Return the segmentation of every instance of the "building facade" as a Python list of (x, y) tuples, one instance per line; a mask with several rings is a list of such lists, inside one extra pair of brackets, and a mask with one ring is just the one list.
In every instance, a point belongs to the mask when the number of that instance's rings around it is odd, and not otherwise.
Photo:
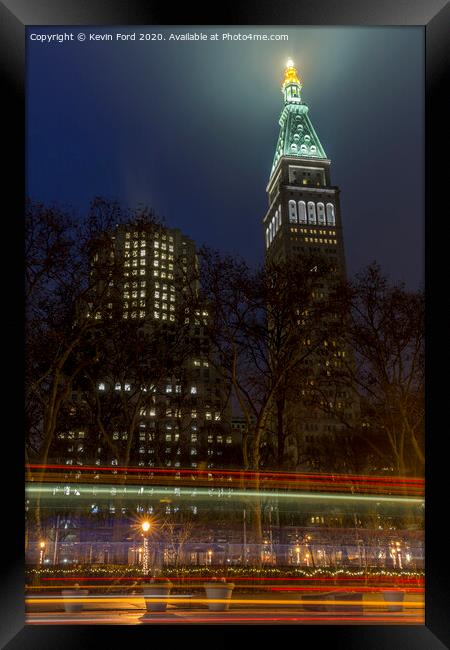
[[(263, 219), (266, 261), (277, 263), (312, 256), (325, 260), (330, 271), (321, 291), (320, 299), (325, 299), (334, 282), (345, 281), (346, 273), (342, 221), (338, 187), (331, 183), (330, 162), (309, 117), (309, 109), (301, 97), (302, 84), (292, 61), (288, 61), (282, 86), (284, 105), (279, 120), (280, 130), (267, 190), (269, 207)], [(337, 388), (327, 381), (333, 371), (348, 362), (351, 353), (342, 342), (332, 336), (323, 344), (327, 346), (326, 358), (312, 355), (300, 370), (300, 376), (314, 378), (316, 388), (320, 380), (320, 391), (325, 397), (320, 400), (303, 400), (298, 396), (308, 391), (296, 392), (295, 396), (287, 397), (284, 422), (287, 433), (286, 442), (286, 463), (293, 468), (325, 468), (328, 462), (323, 453), (327, 447), (344, 446), (351, 442), (342, 421), (354, 421), (358, 411), (357, 399), (348, 388)]]
[[(98, 281), (94, 281), (94, 300), (88, 304), (88, 316), (106, 324), (118, 321), (138, 327), (147, 336), (148, 346), (155, 345), (155, 351), (151, 354), (144, 346), (138, 369), (134, 366), (127, 375), (126, 361), (114, 363), (121, 350), (111, 350), (111, 362), (105, 375), (96, 377), (95, 396), (87, 394), (86, 382), (81, 381), (73, 390), (70, 408), (73, 423), (58, 432), (52, 455), (53, 461), (69, 465), (122, 466), (188, 468), (213, 468), (239, 464), (240, 435), (231, 429), (231, 411), (228, 388), (212, 361), (210, 345), (206, 332), (208, 309), (189, 306), (189, 296), (195, 295), (198, 282), (195, 243), (178, 230), (144, 223), (118, 226), (106, 245), (99, 248), (93, 256), (93, 274), (102, 269), (109, 259), (115, 259), (116, 271), (112, 277), (99, 272)], [(99, 411), (112, 416), (104, 418), (105, 434), (111, 439), (112, 445), (107, 444), (96, 423)], [(178, 347), (173, 342), (183, 329), (183, 338)], [(167, 356), (167, 370), (163, 364), (167, 348), (172, 349)], [(101, 307), (96, 299), (102, 293)]]

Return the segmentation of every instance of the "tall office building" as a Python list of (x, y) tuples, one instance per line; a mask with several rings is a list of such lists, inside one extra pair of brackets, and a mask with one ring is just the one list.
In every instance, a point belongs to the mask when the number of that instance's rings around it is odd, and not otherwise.
[[(321, 255), (329, 262), (331, 268), (328, 285), (324, 283), (323, 292), (324, 297), (334, 279), (345, 279), (346, 273), (341, 214), (339, 199), (339, 188), (331, 184), (329, 160), (309, 117), (309, 111), (301, 96), (302, 84), (292, 61), (288, 61), (282, 85), (284, 104), (279, 121), (280, 130), (267, 190), (269, 208), (263, 219), (265, 240), (266, 260), (276, 262), (297, 259), (302, 256)], [(341, 417), (335, 417), (321, 410), (320, 405), (315, 407), (301, 403), (298, 393), (288, 401), (284, 416), (284, 425), (288, 433), (287, 440), (288, 464), (296, 467), (311, 466), (319, 468), (321, 464), (318, 442), (335, 441), (345, 443), (349, 439), (345, 436)], [(323, 392), (329, 394), (334, 408), (338, 409), (351, 419), (355, 417), (356, 402), (348, 389), (342, 389), (337, 392), (326, 386), (326, 375), (323, 371), (323, 362), (313, 356), (306, 373), (317, 370), (316, 375), (321, 377)], [(350, 353), (342, 343), (332, 338), (325, 342), (329, 350), (327, 363), (337, 368)], [(342, 437), (334, 439), (339, 432)]]
[[(125, 448), (132, 437), (128, 464), (143, 467), (171, 467), (214, 468), (238, 463), (239, 457), (239, 436), (231, 430), (231, 412), (227, 387), (211, 358), (210, 342), (205, 331), (208, 313), (206, 308), (187, 308), (187, 297), (196, 293), (198, 279), (196, 279), (197, 258), (194, 242), (178, 230), (144, 223), (119, 225), (103, 245), (99, 246), (92, 259), (94, 293), (102, 295), (101, 308), (95, 299), (88, 306), (88, 316), (103, 322), (119, 321), (136, 323), (143, 332), (147, 332), (156, 352), (142, 357), (137, 377), (135, 367), (128, 377), (125, 369), (119, 365), (117, 375), (99, 377), (96, 388), (99, 403), (104, 413), (107, 406), (116, 417), (108, 422), (108, 434), (119, 451)], [(73, 425), (58, 432), (58, 442), (52, 455), (57, 461), (71, 465), (84, 464), (121, 466), (124, 455), (114, 453), (105, 441), (91, 415), (85, 419), (86, 426), (77, 425), (80, 413), (86, 410), (86, 383), (81, 381), (72, 392)], [(164, 370), (157, 341), (167, 337), (168, 362), (171, 367)], [(184, 324), (183, 339), (175, 352), (171, 351), (170, 337), (180, 336), (180, 320)], [(111, 278), (102, 271), (110, 258), (114, 259), (117, 270)]]

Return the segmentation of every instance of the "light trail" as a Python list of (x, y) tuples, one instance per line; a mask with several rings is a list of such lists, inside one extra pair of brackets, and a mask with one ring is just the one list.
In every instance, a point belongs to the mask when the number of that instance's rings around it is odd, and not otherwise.
[[(230, 580), (237, 581), (336, 581), (344, 581), (373, 580), (394, 582), (397, 584), (420, 583), (424, 584), (424, 579), (420, 577), (402, 577), (375, 575), (367, 577), (365, 576), (353, 576), (347, 577), (343, 576), (329, 577), (318, 577), (314, 576), (296, 577), (276, 577), (252, 576), (250, 575), (245, 577), (241, 576), (228, 576)], [(42, 580), (49, 581), (54, 581), (58, 580), (65, 581), (78, 581), (83, 580), (102, 581), (139, 580), (149, 580), (144, 576), (118, 577), (106, 577), (72, 576), (70, 577), (42, 577)], [(170, 576), (170, 581), (197, 580), (208, 581), (208, 576), (194, 577), (196, 576), (176, 577)], [(153, 580), (166, 580), (166, 577), (154, 577)]]
[[(36, 471), (36, 480), (46, 482), (76, 482), (83, 473), (84, 480), (99, 484), (108, 479), (108, 474), (118, 475), (117, 480), (120, 485), (138, 475), (137, 479), (151, 485), (155, 483), (173, 485), (173, 479), (192, 485), (192, 481), (197, 481), (197, 485), (223, 485), (224, 479), (228, 483), (234, 481), (242, 487), (299, 489), (314, 491), (325, 488), (333, 492), (344, 491), (373, 492), (382, 494), (403, 493), (407, 490), (411, 496), (423, 496), (423, 479), (395, 479), (384, 477), (370, 477), (346, 475), (327, 475), (276, 473), (266, 473), (210, 470), (173, 470), (165, 468), (117, 468), (93, 466), (78, 466), (74, 468), (58, 465), (27, 465), (29, 469), (41, 468), (41, 472)], [(35, 481), (33, 473), (29, 478), (29, 482)], [(53, 472), (54, 468), (61, 471), (57, 473)]]
[(409, 484), (424, 485), (424, 479), (415, 477), (381, 477), (366, 475), (324, 474), (314, 474), (287, 472), (261, 472), (245, 470), (215, 470), (211, 469), (205, 470), (183, 469), (150, 468), (132, 467), (85, 466), (69, 467), (67, 465), (53, 464), (44, 465), (36, 464), (26, 464), (25, 466), (30, 469), (62, 469), (66, 472), (98, 471), (144, 473), (151, 474), (155, 473), (196, 475), (200, 477), (207, 477), (208, 475), (220, 477), (226, 475), (243, 477), (250, 476), (254, 476), (261, 479), (273, 477), (283, 478), (292, 477), (313, 480), (324, 480), (358, 482), (385, 482), (404, 485)]
[[(327, 590), (329, 592), (349, 592), (362, 593), (383, 592), (387, 590), (405, 593), (424, 593), (424, 587), (402, 587), (386, 586), (382, 587), (370, 586), (308, 586), (298, 587), (289, 585), (285, 586), (259, 585), (244, 585), (236, 587), (239, 589), (261, 589), (269, 591), (302, 591), (306, 592)], [(57, 589), (66, 588), (66, 585), (47, 585), (35, 586), (26, 586), (26, 589), (42, 590), (49, 589)], [(192, 588), (199, 589), (198, 584), (192, 584), (185, 583), (174, 586), (182, 589)], [(102, 585), (87, 584), (82, 587), (85, 589), (104, 589), (109, 587)], [(121, 588), (131, 588), (135, 589), (137, 585), (125, 585)], [(171, 596), (178, 597), (176, 594)]]
[(299, 607), (319, 605), (334, 606), (342, 605), (356, 607), (375, 607), (402, 606), (403, 608), (420, 609), (424, 608), (424, 601), (412, 602), (392, 602), (377, 600), (373, 601), (335, 600), (318, 599), (305, 601), (301, 600), (258, 599), (221, 599), (201, 598), (195, 599), (182, 597), (176, 598), (172, 596), (144, 596), (143, 594), (138, 596), (134, 595), (124, 595), (120, 597), (113, 595), (108, 597), (107, 595), (78, 598), (62, 597), (26, 597), (24, 601), (28, 604), (54, 604), (63, 602), (70, 603), (89, 603), (114, 602), (118, 603), (126, 601), (131, 602), (142, 602), (142, 600), (151, 598), (156, 603), (176, 604), (183, 603), (192, 605), (201, 604), (219, 604), (240, 605), (291, 606)]
[[(252, 490), (242, 490), (229, 487), (226, 494), (220, 492), (211, 494), (211, 491), (219, 488), (206, 488), (202, 487), (190, 488), (181, 486), (173, 488), (175, 497), (218, 497), (222, 499), (232, 500), (232, 497), (242, 498), (304, 500), (366, 502), (379, 502), (406, 505), (424, 505), (424, 499), (412, 497), (369, 495), (321, 493), (256, 491)], [(165, 488), (136, 486), (136, 493), (130, 494), (128, 490), (133, 486), (124, 486), (121, 490), (115, 485), (103, 485), (82, 484), (76, 483), (76, 489), (79, 494), (54, 494), (55, 488), (45, 484), (27, 484), (26, 493), (30, 496), (43, 496), (60, 500), (65, 496), (73, 498), (89, 498), (103, 496), (108, 498), (115, 497), (125, 499), (130, 499), (167, 496), (169, 491)], [(116, 491), (111, 495), (111, 490)]]
[[(342, 615), (328, 616), (317, 615), (313, 616), (237, 616), (231, 612), (228, 616), (218, 617), (214, 616), (208, 617), (181, 617), (157, 618), (152, 616), (145, 617), (145, 621), (140, 618), (132, 622), (136, 624), (165, 624), (170, 625), (176, 623), (186, 624), (193, 623), (215, 623), (256, 622), (260, 623), (269, 622), (297, 622), (314, 623), (332, 622), (336, 623), (349, 622), (360, 624), (368, 623), (414, 625), (424, 625), (424, 617), (397, 616), (393, 617), (383, 615), (375, 616), (346, 616)], [(79, 618), (68, 618), (57, 617), (57, 624), (84, 625), (89, 623), (102, 624), (108, 623), (117, 624), (124, 624), (128, 620), (124, 617), (118, 618), (106, 617), (90, 618), (85, 617)], [(55, 624), (55, 618), (41, 618), (33, 620), (28, 614), (26, 619), (28, 624), (38, 625)]]
[[(194, 479), (198, 481), (195, 485), (184, 477), (181, 485), (194, 487), (207, 485), (208, 488), (233, 489), (238, 486), (247, 489), (256, 487), (261, 490), (276, 489), (298, 490), (302, 488), (310, 492), (317, 492), (321, 490), (329, 490), (333, 493), (337, 492), (350, 493), (348, 492), (383, 494), (405, 494), (405, 487), (389, 486), (365, 483), (366, 484), (344, 483), (340, 484), (325, 482), (313, 484), (309, 481), (290, 481), (268, 480), (258, 482), (247, 479), (244, 486), (241, 481), (231, 485), (230, 483), (212, 482), (208, 479)], [(42, 478), (38, 476), (36, 482), (41, 482), (54, 484), (59, 483), (78, 485), (78, 477), (60, 474), (49, 474)], [(172, 477), (160, 476), (145, 479), (145, 486), (162, 485), (173, 487), (177, 486)], [(84, 482), (97, 485), (105, 484), (110, 477), (103, 474), (93, 476), (83, 475)], [(409, 496), (423, 496), (423, 488), (418, 488), (414, 486), (407, 486)], [(119, 478), (116, 484), (119, 489), (126, 487), (123, 481)], [(137, 486), (136, 482), (132, 483), (134, 477), (130, 477), (127, 483), (129, 487)], [(34, 478), (28, 481), (30, 483), (34, 482)], [(181, 477), (175, 477), (176, 482)]]

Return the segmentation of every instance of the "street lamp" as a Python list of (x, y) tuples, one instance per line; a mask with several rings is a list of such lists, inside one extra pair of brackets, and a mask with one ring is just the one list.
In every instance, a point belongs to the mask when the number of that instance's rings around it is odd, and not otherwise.
[(40, 553), (39, 560), (39, 564), (42, 565), (44, 561), (45, 543), (44, 541), (41, 541), (39, 545), (40, 547)]
[(300, 546), (297, 545), (295, 548), (296, 554), (296, 560), (297, 564), (300, 564)]
[(213, 552), (212, 550), (208, 550), (209, 565), (213, 564), (212, 563), (212, 556)]
[(143, 532), (144, 539), (143, 550), (143, 572), (146, 576), (148, 573), (149, 558), (148, 539), (148, 533), (151, 526), (149, 521), (144, 520), (141, 525)]

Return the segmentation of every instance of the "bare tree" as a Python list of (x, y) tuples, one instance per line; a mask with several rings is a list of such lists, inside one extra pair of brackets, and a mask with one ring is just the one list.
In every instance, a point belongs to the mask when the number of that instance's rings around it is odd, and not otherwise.
[(316, 396), (325, 410), (331, 406), (333, 413), (345, 426), (350, 437), (359, 440), (371, 460), (371, 465), (389, 465), (399, 477), (410, 474), (423, 475), (424, 469), (424, 297), (422, 292), (408, 291), (403, 284), (391, 284), (381, 271), (379, 265), (373, 263), (356, 276), (354, 280), (345, 288), (341, 300), (347, 305), (348, 321), (344, 332), (346, 341), (354, 354), (331, 377), (335, 393), (350, 389), (358, 394), (361, 406), (360, 417), (355, 421), (347, 420), (344, 401), (338, 398), (327, 400), (325, 395), (317, 389)]
[[(243, 442), (243, 463), (245, 468), (260, 471), (263, 449), (271, 440), (274, 408), (292, 371), (302, 372), (306, 358), (318, 353), (329, 335), (330, 325), (337, 331), (341, 327), (340, 306), (331, 290), (325, 294), (323, 286), (330, 273), (330, 266), (320, 255), (293, 261), (266, 264), (262, 269), (253, 271), (244, 263), (205, 249), (201, 250), (203, 294), (211, 309), (210, 336), (215, 346), (217, 363), (233, 387), (234, 395), (247, 424)], [(255, 499), (252, 511), (256, 544), (262, 542), (261, 509)], [(285, 433), (278, 429), (276, 443), (282, 457)]]

